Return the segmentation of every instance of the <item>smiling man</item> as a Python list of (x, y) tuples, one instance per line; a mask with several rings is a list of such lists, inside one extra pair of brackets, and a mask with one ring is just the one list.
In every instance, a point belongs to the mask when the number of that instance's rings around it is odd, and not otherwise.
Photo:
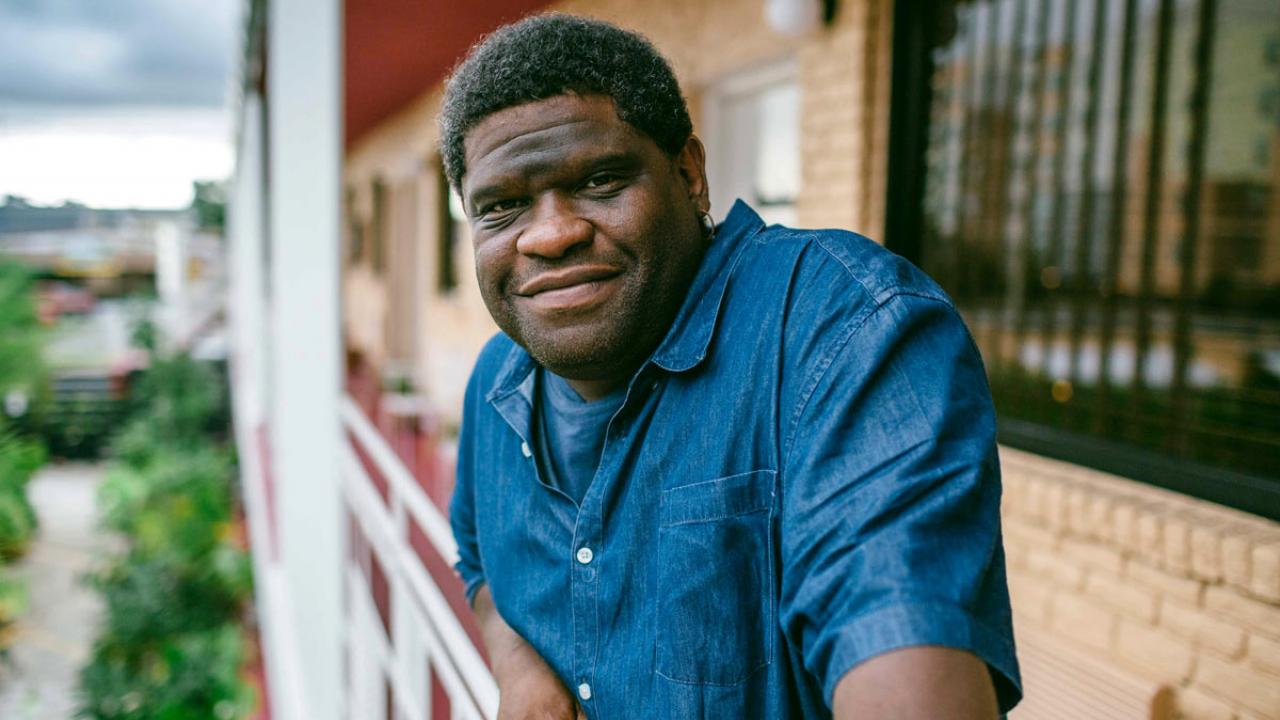
[(442, 153), (473, 227), (477, 275), (485, 303), (502, 331), (481, 353), (467, 390), (451, 518), (461, 557), (458, 567), (482, 627), (506, 718), (991, 718), (1012, 706), (1020, 695), (1001, 545), (994, 417), (980, 359), (951, 302), (923, 273), (866, 239), (844, 231), (770, 228), (740, 202), (718, 227), (711, 220), (703, 152), (671, 68), (644, 39), (600, 21), (546, 14), (502, 28), (476, 47), (450, 79), (441, 118)]

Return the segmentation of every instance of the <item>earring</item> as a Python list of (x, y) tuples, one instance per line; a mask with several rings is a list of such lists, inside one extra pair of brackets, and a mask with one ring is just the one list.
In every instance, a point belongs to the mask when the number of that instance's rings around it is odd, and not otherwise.
[(713, 237), (716, 229), (716, 225), (709, 212), (704, 211), (699, 213), (699, 217), (703, 231), (705, 236), (709, 238)]

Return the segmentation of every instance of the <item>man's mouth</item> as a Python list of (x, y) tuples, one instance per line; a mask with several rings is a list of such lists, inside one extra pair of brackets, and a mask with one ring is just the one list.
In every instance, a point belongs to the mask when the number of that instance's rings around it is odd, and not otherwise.
[(558, 312), (585, 308), (600, 302), (612, 292), (621, 271), (615, 267), (590, 265), (545, 272), (522, 284), (514, 293), (536, 310), (544, 312)]

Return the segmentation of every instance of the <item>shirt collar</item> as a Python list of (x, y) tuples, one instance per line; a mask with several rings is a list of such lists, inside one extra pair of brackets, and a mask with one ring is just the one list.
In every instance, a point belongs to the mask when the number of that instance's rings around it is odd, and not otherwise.
[(684, 302), (666, 337), (652, 356), (651, 362), (671, 372), (683, 372), (695, 367), (705, 359), (716, 325), (730, 272), (747, 240), (756, 234), (764, 225), (762, 219), (743, 201), (737, 200), (723, 222), (718, 226)]
[[(699, 365), (706, 357), (720, 311), (730, 272), (747, 240), (764, 227), (763, 219), (743, 201), (737, 200), (723, 222), (718, 225), (683, 304), (665, 338), (651, 357), (650, 362), (670, 372), (684, 372)], [(522, 347), (514, 343), (497, 374), (494, 388), (486, 398), (491, 401), (514, 393), (523, 386), (531, 394), (533, 370), (538, 366)]]

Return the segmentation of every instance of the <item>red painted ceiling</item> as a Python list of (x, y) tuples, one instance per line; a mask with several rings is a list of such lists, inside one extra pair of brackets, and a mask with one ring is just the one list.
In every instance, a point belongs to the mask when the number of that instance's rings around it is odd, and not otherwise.
[(442, 80), (457, 61), (479, 37), (501, 25), (547, 5), (547, 0), (345, 0), (344, 68), (345, 72), (345, 139), (348, 146), (381, 122)]

